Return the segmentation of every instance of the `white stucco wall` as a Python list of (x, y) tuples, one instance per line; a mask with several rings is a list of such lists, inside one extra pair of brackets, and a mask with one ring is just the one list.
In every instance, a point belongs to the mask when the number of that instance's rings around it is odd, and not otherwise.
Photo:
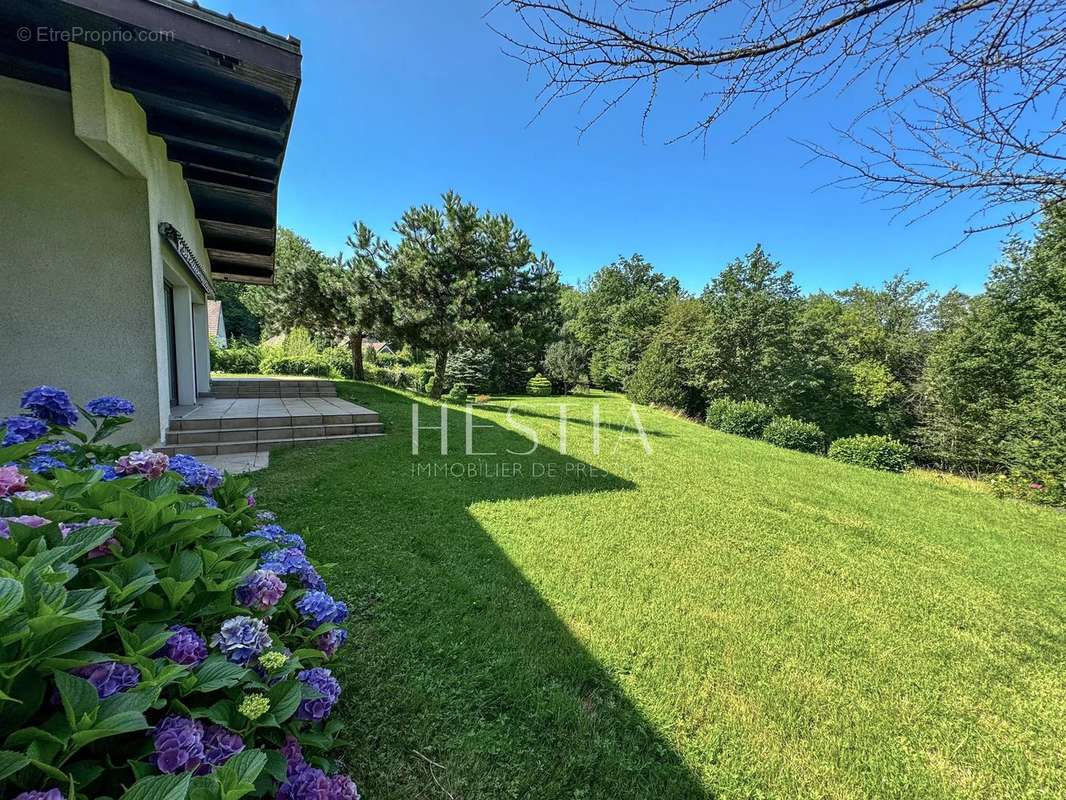
[(0, 254), (0, 282), (4, 301), (0, 316), (0, 414), (15, 413), (22, 390), (45, 382), (68, 389), (77, 403), (110, 392), (130, 398), (139, 412), (126, 437), (149, 445), (162, 439), (170, 414), (169, 354), (164, 303), (164, 278), (175, 288), (179, 326), (186, 341), (179, 343), (180, 402), (196, 402), (197, 372), (202, 373), (208, 349), (207, 336), (193, 336), (205, 295), (173, 255), (157, 229), (162, 220), (176, 226), (207, 271), (209, 263), (181, 167), (167, 160), (164, 141), (147, 133), (145, 115), (131, 95), (112, 89), (106, 56), (90, 48), (70, 44), (71, 91), (67, 94), (0, 77)]
[(74, 136), (70, 94), (0, 78), (0, 217), (0, 414), (16, 413), (24, 389), (46, 383), (64, 388), (80, 403), (109, 392), (130, 398), (141, 412), (132, 428), (134, 437), (153, 442), (158, 436), (158, 388), (156, 374), (153, 293), (149, 241), (143, 226), (149, 210), (145, 182), (120, 175)]

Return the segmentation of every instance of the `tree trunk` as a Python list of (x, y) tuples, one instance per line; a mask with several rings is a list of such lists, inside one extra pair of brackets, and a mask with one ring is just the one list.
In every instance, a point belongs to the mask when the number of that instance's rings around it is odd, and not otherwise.
[(352, 330), (349, 335), (349, 342), (352, 360), (352, 367), (353, 379), (358, 380), (365, 380), (363, 360), (363, 332)]
[(440, 397), (443, 393), (448, 354), (447, 349), (437, 350), (435, 357), (435, 384), (433, 392), (431, 396), (436, 399)]

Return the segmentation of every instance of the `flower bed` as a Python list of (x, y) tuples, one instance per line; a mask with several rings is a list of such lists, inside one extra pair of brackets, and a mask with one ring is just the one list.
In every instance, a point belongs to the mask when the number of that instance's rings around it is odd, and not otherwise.
[[(346, 605), (330, 597), (317, 567), (308, 559), (303, 538), (277, 525), (273, 514), (257, 508), (246, 477), (223, 474), (194, 458), (108, 445), (104, 440), (128, 421), (134, 406), (121, 398), (103, 396), (78, 409), (62, 390), (39, 386), (23, 396), (25, 414), (0, 420), (0, 735), (0, 796), (29, 800), (120, 797), (130, 800), (233, 800), (245, 796), (300, 800), (355, 800), (359, 793), (331, 757), (339, 724), (328, 717), (342, 690), (327, 665), (346, 641)], [(90, 435), (74, 429), (80, 417), (89, 423)]]

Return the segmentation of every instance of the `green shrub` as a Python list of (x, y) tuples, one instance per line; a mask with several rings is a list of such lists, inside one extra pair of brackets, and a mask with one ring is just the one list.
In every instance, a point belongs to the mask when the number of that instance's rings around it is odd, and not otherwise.
[(654, 341), (645, 352), (638, 363), (635, 371), (626, 383), (625, 389), (627, 398), (636, 403), (661, 406), (676, 409), (697, 415), (702, 404), (699, 391), (687, 384), (686, 376), (667, 344), (661, 341)]
[(539, 372), (534, 377), (529, 380), (526, 386), (527, 394), (531, 396), (550, 396), (552, 393), (552, 385), (550, 381)]
[(992, 493), (999, 497), (1018, 499), (1039, 504), (1059, 507), (1066, 506), (1066, 478), (1060, 475), (1044, 474), (1015, 473), (996, 475), (989, 480)]
[(425, 383), (425, 391), (430, 397), (437, 396), (439, 392), (438, 387), (438, 382), (435, 373), (431, 372)]
[[(247, 476), (224, 475), (195, 458), (110, 446), (102, 440), (129, 421), (130, 404), (120, 398), (98, 398), (77, 412), (64, 392), (34, 390), (29, 407), (43, 422), (31, 430), (31, 417), (23, 417), (17, 429), (8, 421), (0, 461), (0, 610), (4, 640), (0, 644), (0, 737), (4, 742), (0, 798), (28, 792), (75, 798), (292, 796), (295, 771), (287, 775), (283, 747), (291, 753), (296, 744), (316, 767), (332, 770), (339, 720), (326, 720), (335, 696), (314, 710), (306, 699), (340, 690), (326, 665), (346, 635), (337, 626), (348, 610), (323, 593), (325, 584), (304, 553), (303, 539), (273, 524), (274, 516), (254, 507)], [(67, 426), (82, 416), (88, 435)]]
[(350, 349), (346, 347), (334, 346), (323, 349), (320, 356), (325, 360), (329, 367), (331, 377), (351, 379), (353, 367), (351, 353)]
[(328, 377), (331, 372), (330, 362), (323, 356), (318, 354), (301, 356), (287, 355), (283, 352), (274, 351), (264, 357), (259, 366), (261, 373), (271, 375), (295, 375)]
[(759, 438), (773, 417), (773, 413), (770, 407), (760, 402), (751, 400), (737, 401), (725, 398), (719, 398), (711, 402), (707, 408), (706, 419), (709, 426), (723, 432), (750, 438)]
[(457, 383), (446, 393), (445, 397), (449, 402), (465, 404), (468, 396), (468, 392), (465, 385)]
[(263, 356), (260, 347), (254, 345), (234, 346), (226, 348), (211, 348), (211, 371), (230, 373), (246, 373), (255, 374), (260, 372), (259, 366)]
[(858, 435), (834, 440), (830, 446), (828, 453), (829, 458), (845, 463), (885, 471), (902, 472), (911, 466), (912, 461), (910, 448), (905, 444), (889, 437), (874, 435)]
[(824, 451), (825, 443), (825, 435), (816, 423), (799, 420), (789, 416), (777, 416), (772, 419), (763, 430), (762, 437), (765, 442), (781, 447), (811, 453), (820, 453)]

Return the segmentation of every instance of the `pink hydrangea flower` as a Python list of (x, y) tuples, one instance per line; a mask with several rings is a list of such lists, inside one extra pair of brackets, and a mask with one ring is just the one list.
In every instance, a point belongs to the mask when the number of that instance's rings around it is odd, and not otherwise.
[(19, 472), (18, 467), (14, 465), (0, 466), (0, 498), (7, 497), (16, 492), (25, 490), (28, 486), (27, 481), (27, 477)]
[(167, 455), (150, 450), (145, 450), (132, 452), (116, 460), (115, 465), (116, 472), (121, 475), (141, 475), (149, 479), (158, 479), (166, 472), (169, 465), (169, 459)]

